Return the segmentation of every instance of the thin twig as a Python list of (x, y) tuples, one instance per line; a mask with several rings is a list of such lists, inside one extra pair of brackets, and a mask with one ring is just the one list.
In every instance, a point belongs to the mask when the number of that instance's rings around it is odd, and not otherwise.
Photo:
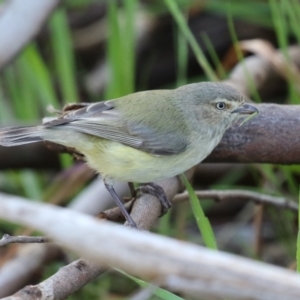
[[(97, 217), (100, 219), (104, 219), (115, 222), (124, 222), (125, 220), (124, 216), (121, 211), (119, 207), (114, 207), (99, 213)], [(129, 211), (132, 206), (135, 199), (133, 199), (123, 205)]]
[[(291, 210), (297, 212), (298, 210), (298, 204), (295, 202), (286, 198), (262, 194), (257, 192), (241, 190), (204, 190), (202, 191), (195, 191), (198, 198), (208, 199), (212, 199), (218, 201), (228, 201), (233, 200), (248, 201), (252, 201), (257, 203), (266, 204), (270, 204), (279, 207)], [(173, 199), (173, 202), (180, 202), (188, 200), (188, 192), (183, 193), (179, 194)]]
[(0, 247), (11, 243), (46, 243), (50, 242), (50, 239), (46, 237), (40, 236), (13, 236), (6, 234), (5, 233), (0, 241)]
[[(107, 267), (99, 265), (86, 259), (79, 259), (62, 268), (56, 273), (49, 278), (37, 285), (26, 286), (15, 294), (4, 299), (11, 299), (34, 300), (37, 292), (42, 295), (40, 299), (48, 299), (49, 296), (54, 299), (64, 299), (75, 292), (88, 283), (107, 271)], [(139, 228), (143, 230), (148, 230), (156, 220), (160, 214), (161, 210), (160, 202), (154, 197), (150, 195), (145, 195), (142, 197), (138, 197), (134, 204), (130, 203), (124, 204), (133, 206), (132, 209), (131, 214)], [(121, 214), (118, 209), (113, 208), (103, 212), (103, 214), (114, 219), (118, 219)], [(177, 179), (170, 179), (171, 181), (175, 181)], [(50, 289), (51, 294), (47, 293)], [(149, 207), (151, 207), (150, 213), (149, 211)], [(65, 279), (69, 277), (69, 281)]]
[[(22, 288), (31, 281), (32, 277), (35, 277), (37, 272), (41, 269), (41, 267), (53, 260), (61, 256), (61, 249), (56, 243), (47, 243), (45, 244), (20, 244), (16, 247), (9, 249), (5, 252), (6, 258), (2, 255), (0, 276), (0, 298), (10, 295)], [(99, 178), (86, 188), (83, 192), (79, 193), (69, 206), (69, 208), (86, 214), (96, 214), (100, 211), (105, 211), (113, 202), (110, 195), (107, 191), (101, 179)], [(121, 198), (122, 197), (126, 196), (128, 187), (127, 184), (116, 182), (116, 189)], [(72, 277), (72, 280), (68, 279), (70, 283), (78, 282), (77, 277), (82, 278), (81, 273), (76, 276)], [(93, 269), (91, 266), (91, 277), (95, 274)], [(56, 289), (56, 285), (54, 284), (52, 289)], [(13, 255), (8, 254), (13, 251)]]

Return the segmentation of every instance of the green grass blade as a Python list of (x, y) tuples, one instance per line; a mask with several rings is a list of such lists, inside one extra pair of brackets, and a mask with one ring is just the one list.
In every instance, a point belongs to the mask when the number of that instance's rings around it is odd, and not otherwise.
[(123, 69), (125, 70), (126, 78), (126, 95), (135, 91), (135, 71), (134, 73), (135, 67), (135, 39), (136, 35), (135, 28), (136, 24), (135, 23), (135, 16), (137, 11), (138, 5), (138, 0), (125, 0), (124, 3), (125, 20), (125, 24), (122, 36), (126, 33), (126, 39), (121, 38), (121, 42), (122, 42), (125, 53), (126, 58), (123, 62)]
[(216, 241), (211, 225), (209, 221), (205, 215), (198, 198), (195, 193), (193, 189), (185, 175), (186, 174), (181, 174), (180, 177), (188, 192), (190, 200), (192, 210), (194, 215), (200, 232), (201, 232), (204, 243), (207, 247), (213, 249), (217, 250), (217, 245)]
[(138, 4), (137, 0), (126, 0), (124, 3), (124, 7), (118, 8), (117, 2), (113, 0), (108, 1), (108, 19), (109, 31), (107, 47), (107, 57), (110, 70), (110, 80), (106, 92), (106, 98), (114, 98), (133, 93), (135, 89), (134, 84), (135, 86), (135, 16)]
[(38, 174), (31, 170), (27, 169), (26, 171), (26, 169), (19, 172), (20, 180), (21, 183), (24, 190), (24, 193), (26, 197), (32, 200), (41, 201), (42, 197), (42, 190), (39, 179)]
[[(291, 0), (270, 0), (270, 5), (272, 12), (273, 20), (279, 46), (284, 56), (285, 64), (292, 66), (293, 64), (288, 50), (290, 39), (289, 35), (293, 30), (293, 24), (297, 33), (296, 36), (299, 35), (298, 25), (299, 15), (299, 3), (292, 8), (292, 4)], [(295, 104), (299, 103), (299, 98), (298, 81), (295, 77), (293, 72), (288, 68), (289, 97), (291, 104)], [(293, 13), (298, 13), (297, 16)]]
[(5, 93), (4, 88), (3, 89), (0, 81), (0, 103), (1, 107), (0, 112), (0, 125), (3, 126), (7, 125), (8, 124), (12, 125), (11, 123), (14, 118), (14, 114), (12, 110), (10, 105), (8, 104)]
[(221, 79), (225, 79), (227, 76), (227, 75), (224, 69), (216, 51), (211, 41), (206, 33), (204, 33), (201, 35), (204, 43), (212, 60)]
[(249, 121), (257, 115), (260, 113), (256, 112), (254, 113), (253, 113), (244, 119), (239, 126), (240, 127)]
[(267, 27), (273, 29), (272, 19), (269, 6), (267, 1), (255, 0), (250, 1), (248, 0), (224, 1), (225, 0), (211, 0), (205, 2), (205, 9), (211, 12), (223, 15), (228, 8), (229, 1), (230, 3), (230, 13), (234, 18), (238, 18), (244, 21), (249, 22)]
[(241, 50), (237, 45), (238, 45), (238, 40), (234, 26), (234, 24), (232, 16), (230, 12), (230, 6), (227, 7), (229, 7), (227, 16), (228, 20), (228, 25), (232, 41), (235, 46), (235, 51), (239, 61), (243, 64), (242, 65), (247, 81), (247, 85), (248, 83), (251, 92), (256, 102), (261, 102), (261, 99), (258, 92), (253, 78), (246, 67), (244, 60), (243, 54)]
[(43, 105), (44, 109), (50, 104), (55, 107), (59, 107), (58, 101), (56, 95), (52, 82), (51, 78), (50, 73), (46, 65), (37, 48), (34, 44), (30, 44), (23, 52), (20, 58), (20, 63), (22, 67), (23, 76), (27, 76), (30, 81), (31, 85), (39, 96), (40, 100)]
[(51, 37), (51, 44), (53, 51), (55, 66), (64, 102), (79, 102), (78, 96), (77, 87), (75, 76), (76, 72), (75, 68), (74, 55), (72, 44), (71, 34), (67, 19), (66, 12), (62, 9), (58, 9), (53, 16), (50, 23)]
[(184, 300), (184, 299), (164, 289), (158, 287), (152, 284), (146, 282), (130, 275), (119, 269), (115, 269), (119, 272), (125, 276), (129, 278), (135, 282), (139, 285), (144, 288), (150, 287), (153, 294), (154, 295), (164, 300)]
[(290, 21), (289, 24), (291, 28), (292, 33), (293, 33), (297, 40), (297, 43), (300, 44), (300, 38), (299, 23), (300, 13), (300, 9), (299, 5), (298, 0), (289, 0), (291, 1), (287, 1), (287, 2), (284, 6), (286, 13), (289, 18)]
[(113, 98), (122, 96), (122, 90), (124, 90), (123, 85), (123, 81), (121, 80), (122, 74), (122, 57), (119, 51), (121, 49), (120, 40), (120, 31), (118, 21), (118, 12), (117, 5), (115, 0), (108, 1), (108, 15), (109, 35), (107, 43), (107, 51), (108, 61), (110, 68), (110, 80), (109, 84), (107, 88), (106, 95), (107, 98)]
[[(279, 44), (282, 50), (286, 51), (288, 44), (288, 34), (287, 25), (283, 10), (282, 11), (281, 3), (277, 0), (269, 0), (269, 4), (271, 9), (275, 31), (277, 35), (278, 44)], [(285, 0), (283, 1), (287, 1), (289, 0)]]
[(159, 224), (157, 232), (162, 235), (168, 236), (172, 236), (174, 231), (174, 227), (172, 226), (171, 217), (171, 213), (169, 212), (159, 219)]
[(180, 11), (177, 4), (174, 0), (164, 0), (165, 4), (168, 8), (176, 22), (182, 33), (183, 34), (190, 45), (194, 53), (199, 64), (203, 69), (206, 75), (210, 80), (214, 81), (218, 81), (218, 77), (216, 75), (214, 71), (211, 67), (203, 52), (199, 46), (197, 41), (190, 30), (184, 17)]
[(36, 100), (36, 95), (30, 81), (28, 77), (22, 75), (22, 69), (20, 68), (20, 64), (16, 63), (15, 64), (6, 69), (3, 75), (5, 80), (6, 85), (9, 98), (12, 102), (12, 106), (14, 110), (16, 118), (20, 120), (32, 121), (39, 119), (39, 104)]
[[(14, 109), (15, 117), (18, 118), (22, 119), (23, 117), (24, 110), (26, 110), (23, 100), (23, 99), (20, 98), (20, 94), (22, 94), (24, 87), (24, 86), (17, 82), (15, 70), (13, 65), (11, 66), (10, 66), (4, 71), (3, 76), (3, 80), (5, 84), (8, 97), (10, 99), (11, 107)], [(23, 88), (18, 88), (18, 86), (20, 86)]]
[(177, 51), (177, 62), (178, 66), (177, 81), (177, 86), (179, 86), (183, 85), (187, 83), (187, 75), (188, 55), (188, 45), (186, 40), (182, 33), (178, 29), (177, 32), (177, 43), (176, 47)]
[(296, 260), (297, 264), (296, 268), (298, 273), (300, 273), (300, 190), (299, 188), (299, 192), (298, 199), (299, 199), (298, 203), (299, 207), (298, 212), (298, 232), (297, 239)]

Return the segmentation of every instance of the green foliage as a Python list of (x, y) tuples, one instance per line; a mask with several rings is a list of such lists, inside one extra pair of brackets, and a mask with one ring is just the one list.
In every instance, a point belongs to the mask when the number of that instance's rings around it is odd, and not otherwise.
[(61, 8), (55, 12), (52, 18), (50, 23), (51, 37), (52, 40), (51, 45), (52, 46), (56, 72), (58, 81), (61, 88), (62, 96), (65, 102), (78, 102), (79, 100), (77, 89), (76, 80), (76, 71), (74, 59), (74, 53), (72, 45), (71, 34), (66, 15), (66, 11)]
[(55, 107), (59, 107), (58, 99), (55, 91), (50, 71), (47, 66), (41, 54), (36, 45), (32, 43), (24, 50), (18, 61), (22, 70), (23, 76), (28, 77), (31, 85), (35, 91), (36, 95), (36, 101), (40, 102), (45, 108), (49, 105), (51, 105)]
[(106, 92), (106, 99), (115, 98), (135, 92), (135, 15), (137, 8), (138, 0), (124, 0), (124, 7), (118, 8), (116, 0), (107, 1), (108, 7), (108, 26), (107, 56), (110, 76)]
[(261, 102), (261, 100), (256, 87), (255, 84), (254, 80), (244, 64), (244, 58), (242, 52), (238, 46), (237, 47), (238, 41), (238, 40), (234, 26), (232, 15), (230, 10), (228, 10), (228, 16), (227, 14), (228, 20), (228, 25), (230, 33), (234, 46), (236, 54), (239, 60), (243, 65), (243, 69), (245, 76), (247, 80), (247, 83), (250, 89), (251, 93), (256, 101), (257, 102)]
[(177, 49), (177, 65), (178, 69), (177, 74), (177, 81), (176, 85), (179, 86), (186, 84), (187, 84), (187, 74), (188, 54), (188, 44), (183, 34), (181, 33), (179, 28), (177, 26), (177, 32), (176, 30), (177, 36), (177, 42), (175, 46), (175, 49)]
[(151, 295), (155, 295), (156, 296), (160, 299), (167, 300), (183, 300), (183, 298), (179, 297), (176, 295), (164, 289), (158, 287), (152, 284), (146, 282), (128, 274), (120, 270), (116, 270), (118, 271), (125, 276), (129, 278), (142, 287), (145, 288), (149, 289)]
[(211, 0), (206, 2), (205, 8), (210, 11), (223, 15), (225, 11), (229, 11), (231, 16), (239, 20), (250, 22), (264, 26), (268, 27), (272, 27), (272, 19), (269, 6), (267, 1), (255, 0), (251, 1), (245, 0)]
[(198, 198), (195, 193), (193, 189), (185, 175), (186, 174), (181, 174), (180, 177), (185, 187), (189, 194), (190, 201), (192, 210), (198, 226), (200, 232), (201, 232), (204, 243), (207, 247), (212, 249), (217, 250), (217, 243), (211, 225), (209, 221), (205, 215)]
[[(298, 211), (298, 227), (297, 244), (297, 250), (296, 255), (297, 267), (296, 269), (299, 274), (300, 272), (300, 209)], [(300, 192), (300, 191), (299, 189), (298, 204), (300, 208)]]
[(203, 69), (206, 75), (210, 80), (214, 81), (218, 80), (218, 79), (209, 63), (198, 44), (195, 38), (190, 30), (186, 21), (184, 17), (180, 11), (175, 1), (169, 0), (164, 0), (165, 3), (177, 24), (182, 33), (182, 34), (188, 42), (192, 49), (199, 64)]
[[(278, 43), (283, 55), (286, 64), (292, 67), (293, 65), (289, 56), (288, 51), (289, 39), (291, 34), (295, 37), (299, 44), (300, 36), (298, 28), (298, 22), (300, 15), (299, 2), (292, 0), (269, 0), (273, 21)], [(298, 104), (299, 100), (298, 79), (294, 77), (292, 72), (288, 72), (289, 95), (289, 99), (292, 104)]]

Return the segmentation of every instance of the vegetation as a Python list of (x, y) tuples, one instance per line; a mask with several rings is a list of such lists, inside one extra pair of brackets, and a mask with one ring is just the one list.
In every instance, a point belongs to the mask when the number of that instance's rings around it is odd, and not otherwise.
[[(147, 68), (143, 69), (145, 73), (139, 73), (137, 58), (139, 35), (138, 19), (143, 12), (160, 23), (165, 15), (170, 15), (172, 19), (171, 31), (167, 31), (165, 35), (172, 35), (176, 56), (175, 66), (176, 74), (172, 81), (159, 83), (154, 88), (172, 88), (188, 82), (211, 80), (223, 80), (231, 70), (226, 63), (226, 55), (231, 45), (238, 42), (238, 21), (242, 20), (273, 32), (276, 38), (275, 43), (282, 51), (288, 63), (289, 59), (287, 48), (292, 43), (300, 43), (298, 24), (300, 16), (300, 6), (297, 0), (276, 0), (264, 1), (228, 0), (190, 1), (179, 0), (149, 1), (127, 0), (120, 1), (68, 0), (63, 3), (50, 18), (45, 28), (0, 75), (0, 126), (39, 123), (44, 116), (49, 116), (48, 108), (61, 109), (66, 103), (98, 101), (117, 97), (135, 92), (149, 86)], [(222, 210), (219, 204), (209, 200), (200, 202), (202, 208), (194, 207), (198, 201), (194, 201), (191, 209), (187, 203), (179, 204), (160, 220), (154, 232), (205, 245), (211, 248), (241, 253), (246, 256), (287, 266), (297, 261), (298, 272), (300, 252), (295, 213), (270, 206), (256, 206), (252, 203), (234, 205), (231, 211)], [(12, 170), (2, 170), (0, 174), (0, 187), (2, 191), (24, 196), (33, 201), (55, 202), (59, 198), (58, 205), (67, 205), (77, 193), (88, 184), (92, 176), (81, 176), (76, 182), (69, 179), (76, 171), (71, 158), (64, 153), (60, 158), (61, 170), (36, 170), (32, 169)], [(210, 174), (219, 174), (216, 180), (205, 181), (205, 188), (222, 189), (246, 189), (268, 194), (287, 197), (296, 201), (299, 197), (299, 187), (300, 165), (285, 166), (264, 164), (266, 165), (245, 165), (240, 168), (230, 166), (224, 171), (211, 172)], [(146, 283), (116, 271), (111, 271), (70, 297), (70, 299), (124, 299), (130, 295), (140, 286), (145, 287)], [(107, 10), (101, 20), (105, 20), (107, 32), (102, 34), (104, 42), (88, 49), (79, 49), (74, 40), (79, 30), (72, 23), (72, 16), (86, 10), (93, 4), (100, 8), (102, 1)], [(231, 44), (221, 53), (215, 49), (215, 45), (204, 30), (200, 37), (191, 31), (187, 18), (196, 15), (201, 19), (202, 13), (212, 13), (225, 18), (231, 35)], [(272, 96), (271, 102), (290, 104), (300, 104), (299, 92), (297, 88), (298, 82), (290, 75), (287, 93), (279, 97)], [(87, 83), (89, 76), (100, 60), (106, 73), (103, 88), (95, 92)], [(24, 228), (1, 221), (0, 232), (15, 235), (24, 232)], [(171, 294), (160, 289), (153, 289), (153, 295), (148, 299), (178, 299), (177, 295)], [(43, 278), (48, 277), (64, 264), (62, 260), (45, 266), (43, 270)], [(73, 191), (60, 196), (62, 186), (59, 182), (60, 177), (75, 183)], [(257, 101), (265, 101), (253, 86), (253, 98)], [(199, 63), (198, 72), (191, 72), (190, 61)], [(236, 48), (236, 55), (242, 62), (244, 53)], [(202, 210), (210, 220), (210, 225), (203, 219)], [(202, 50), (199, 40), (205, 45), (206, 51)], [(156, 59), (154, 47), (152, 48), (154, 61)], [(202, 187), (196, 180), (195, 188)], [(212, 18), (211, 26), (217, 26)], [(194, 193), (192, 189), (188, 188), (190, 194)], [(196, 227), (200, 227), (201, 235)], [(203, 221), (198, 223), (194, 219)], [(149, 58), (148, 65), (152, 63)]]

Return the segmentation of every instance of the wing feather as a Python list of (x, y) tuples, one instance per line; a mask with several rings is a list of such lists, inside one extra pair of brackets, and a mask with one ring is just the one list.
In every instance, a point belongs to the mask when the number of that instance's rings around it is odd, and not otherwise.
[(110, 101), (95, 103), (67, 113), (61, 117), (43, 124), (45, 128), (51, 128), (55, 127), (62, 130), (65, 129), (72, 130), (122, 143), (128, 146), (150, 153), (158, 155), (170, 155), (182, 152), (186, 149), (187, 144), (186, 137), (180, 136), (175, 132), (167, 132), (159, 133), (156, 128), (149, 126), (145, 126), (141, 125), (141, 122), (125, 121), (117, 107), (114, 106), (114, 101), (110, 100)]

